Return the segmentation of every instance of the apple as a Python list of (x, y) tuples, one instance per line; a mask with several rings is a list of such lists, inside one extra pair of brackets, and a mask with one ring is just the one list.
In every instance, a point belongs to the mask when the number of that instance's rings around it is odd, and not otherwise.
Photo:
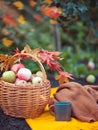
[(37, 71), (36, 74), (37, 76), (42, 78), (43, 76), (43, 75), (42, 71)]
[(16, 78), (16, 76), (14, 72), (12, 71), (5, 71), (2, 75), (2, 79), (7, 82), (11, 83), (15, 83), (14, 82)]
[(95, 63), (93, 61), (89, 61), (87, 65), (88, 68), (92, 70), (95, 68)]
[(14, 64), (11, 68), (11, 72), (12, 71), (15, 73), (17, 73), (19, 69), (24, 68), (26, 67), (21, 63), (16, 63), (18, 64)]
[(33, 85), (37, 85), (41, 83), (42, 82), (42, 78), (40, 77), (33, 77), (32, 79), (32, 83)]
[(18, 78), (21, 80), (29, 81), (31, 78), (32, 74), (30, 70), (26, 68), (23, 68), (19, 69), (19, 70), (17, 74)]
[(96, 79), (94, 75), (91, 74), (87, 76), (86, 81), (90, 83), (94, 83)]
[(15, 81), (15, 84), (18, 85), (26, 85), (28, 83), (24, 80), (21, 80), (17, 78)]

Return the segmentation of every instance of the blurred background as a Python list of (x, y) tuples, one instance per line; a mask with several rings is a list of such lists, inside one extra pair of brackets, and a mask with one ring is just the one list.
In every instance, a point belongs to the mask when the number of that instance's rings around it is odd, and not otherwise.
[[(79, 0), (78, 2), (75, 0), (64, 1), (64, 0), (61, 1), (57, 0), (24, 0), (0, 0), (0, 54), (9, 54), (9, 55), (17, 49), (15, 48), (23, 49), (26, 44), (28, 44), (32, 49), (39, 48), (44, 48), (44, 49), (53, 51), (56, 50), (62, 52), (62, 54), (63, 60), (59, 62), (61, 62), (61, 64), (67, 72), (72, 73), (75, 77), (79, 77), (81, 78), (85, 77), (90, 74), (92, 74), (96, 76), (98, 75), (98, 14), (97, 16), (98, 8), (98, 4), (97, 0), (87, 0), (86, 2), (83, 0)], [(25, 62), (26, 65), (31, 68), (31, 66), (34, 70), (37, 70), (37, 66), (32, 64), (31, 62)], [(47, 71), (49, 71), (47, 67)]]

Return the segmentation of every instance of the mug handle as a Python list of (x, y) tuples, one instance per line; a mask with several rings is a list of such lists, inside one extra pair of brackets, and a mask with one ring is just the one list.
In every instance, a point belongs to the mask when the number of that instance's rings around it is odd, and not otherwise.
[(54, 107), (54, 104), (49, 106), (49, 111), (52, 116), (55, 116), (55, 112), (51, 109)]

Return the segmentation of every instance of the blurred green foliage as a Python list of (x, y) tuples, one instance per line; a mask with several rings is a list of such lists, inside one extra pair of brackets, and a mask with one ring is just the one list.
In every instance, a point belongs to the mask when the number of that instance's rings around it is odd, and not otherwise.
[[(67, 1), (63, 0), (59, 1), (60, 0), (53, 0), (53, 5), (56, 5), (61, 8), (63, 12), (58, 20), (61, 25), (63, 28), (64, 29), (66, 30), (66, 27), (70, 25), (70, 21), (74, 21), (74, 22), (79, 20), (85, 23), (86, 26), (90, 26), (94, 28), (95, 31), (94, 32), (95, 35), (98, 36), (98, 14), (97, 16), (98, 8), (98, 0), (92, 0), (94, 1), (90, 0), (65, 0)], [(67, 25), (66, 23), (67, 21)]]
[[(23, 49), (26, 44), (29, 44), (32, 49), (37, 48), (53, 49), (54, 49), (54, 42), (53, 33), (51, 29), (51, 25), (47, 24), (48, 23), (44, 24), (39, 22), (40, 23), (33, 23), (33, 26), (31, 23), (27, 22), (26, 23), (25, 25), (20, 24), (17, 29), (17, 27), (7, 26), (3, 28), (6, 29), (8, 33), (7, 38), (12, 39), (14, 43), (11, 46), (7, 47), (2, 44), (0, 45), (0, 53), (9, 53), (9, 54), (14, 51), (15, 51), (16, 48)], [(2, 43), (2, 38), (5, 36), (1, 34), (1, 37), (0, 42)]]
[[(98, 75), (98, 37), (98, 17), (97, 13), (98, 9), (98, 2), (95, 0), (94, 1), (90, 0), (84, 1), (86, 0), (78, 0), (80, 1), (74, 0), (60, 0), (53, 0), (53, 1), (52, 5), (55, 6), (54, 5), (61, 8), (63, 12), (57, 20), (59, 24), (57, 26), (60, 32), (61, 47), (62, 57), (64, 58), (61, 62), (61, 63), (65, 70), (73, 74), (74, 76), (79, 77), (84, 77), (89, 74), (91, 74)], [(17, 26), (15, 27), (7, 25), (5, 26), (1, 19), (0, 24), (0, 28), (1, 32), (0, 37), (0, 53), (4, 53), (11, 54), (16, 48), (23, 49), (23, 47), (27, 44), (29, 44), (32, 49), (37, 48), (43, 48), (49, 50), (55, 50), (55, 39), (53, 31), (53, 25), (49, 24), (49, 20), (46, 16), (42, 21), (38, 21), (34, 19), (31, 15), (33, 14), (40, 13), (40, 7), (44, 2), (40, 3), (42, 2), (40, 1), (39, 5), (33, 8), (33, 9), (28, 7), (28, 1), (24, 0), (21, 2), (24, 2), (26, 10), (21, 11), (20, 15), (22, 13), (26, 19), (26, 23), (24, 24), (18, 24), (18, 28)], [(24, 64), (33, 71), (35, 71), (39, 69), (37, 65), (31, 63), (33, 62), (30, 61), (25, 61)], [(7, 47), (2, 44), (2, 40), (5, 36), (9, 39), (13, 40), (13, 44), (11, 46)], [(93, 70), (89, 69), (88, 69), (87, 65), (90, 60), (91, 60), (95, 63), (95, 67)], [(90, 36), (89, 34), (92, 29), (91, 29), (93, 26), (93, 32)], [(7, 32), (5, 35), (4, 31), (2, 34), (2, 32), (4, 28)], [(14, 0), (9, 0), (8, 4)], [(46, 4), (47, 6), (51, 6), (51, 5)], [(47, 67), (46, 69), (49, 71)], [(39, 0), (36, 1), (39, 2)]]
[[(89, 28), (85, 26), (84, 26), (82, 22), (76, 22), (76, 23), (71, 25), (69, 29), (67, 29), (66, 33), (64, 33), (61, 31), (62, 32), (61, 34), (62, 44), (63, 42), (62, 50), (63, 54), (62, 55), (64, 58), (65, 59), (61, 61), (61, 65), (62, 63), (64, 67), (66, 71), (67, 71), (74, 74), (77, 77), (84, 77), (90, 74), (98, 75), (98, 57), (97, 59), (98, 53), (98, 39), (91, 37), (87, 34), (89, 34)], [(89, 61), (93, 61), (95, 65), (95, 68), (93, 69), (89, 69), (88, 67), (88, 63)]]

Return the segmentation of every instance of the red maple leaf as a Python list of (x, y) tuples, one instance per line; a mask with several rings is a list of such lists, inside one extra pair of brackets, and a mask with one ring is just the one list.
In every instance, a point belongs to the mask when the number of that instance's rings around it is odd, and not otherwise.
[(60, 12), (61, 12), (57, 7), (53, 6), (54, 7), (50, 7), (48, 11), (50, 17), (53, 18), (58, 18), (60, 16)]
[(55, 61), (55, 62), (50, 61), (49, 64), (47, 64), (49, 67), (51, 71), (60, 71), (61, 69), (61, 67), (58, 62)]
[(59, 17), (61, 13), (61, 9), (60, 9), (55, 6), (48, 7), (43, 5), (41, 8), (41, 10), (42, 14), (51, 18), (55, 19)]
[(11, 53), (13, 54), (18, 54), (22, 52), (17, 48), (14, 52)]
[(17, 26), (17, 24), (14, 18), (9, 14), (5, 14), (2, 19), (3, 21), (6, 25)]
[[(23, 53), (22, 55), (22, 50), (21, 52), (18, 48), (11, 54), (16, 55), (20, 54), (18, 55), (20, 55), (20, 59), (25, 59), (26, 57)], [(24, 53), (26, 53), (25, 51)]]
[(61, 67), (57, 61), (57, 59), (60, 59), (58, 58), (57, 57), (58, 54), (55, 52), (50, 52), (45, 50), (41, 50), (38, 55), (38, 56), (42, 61), (44, 63), (48, 65), (50, 69), (50, 70), (54, 70), (59, 71), (61, 70)]
[(42, 16), (38, 14), (34, 14), (33, 17), (38, 21), (42, 21)]

